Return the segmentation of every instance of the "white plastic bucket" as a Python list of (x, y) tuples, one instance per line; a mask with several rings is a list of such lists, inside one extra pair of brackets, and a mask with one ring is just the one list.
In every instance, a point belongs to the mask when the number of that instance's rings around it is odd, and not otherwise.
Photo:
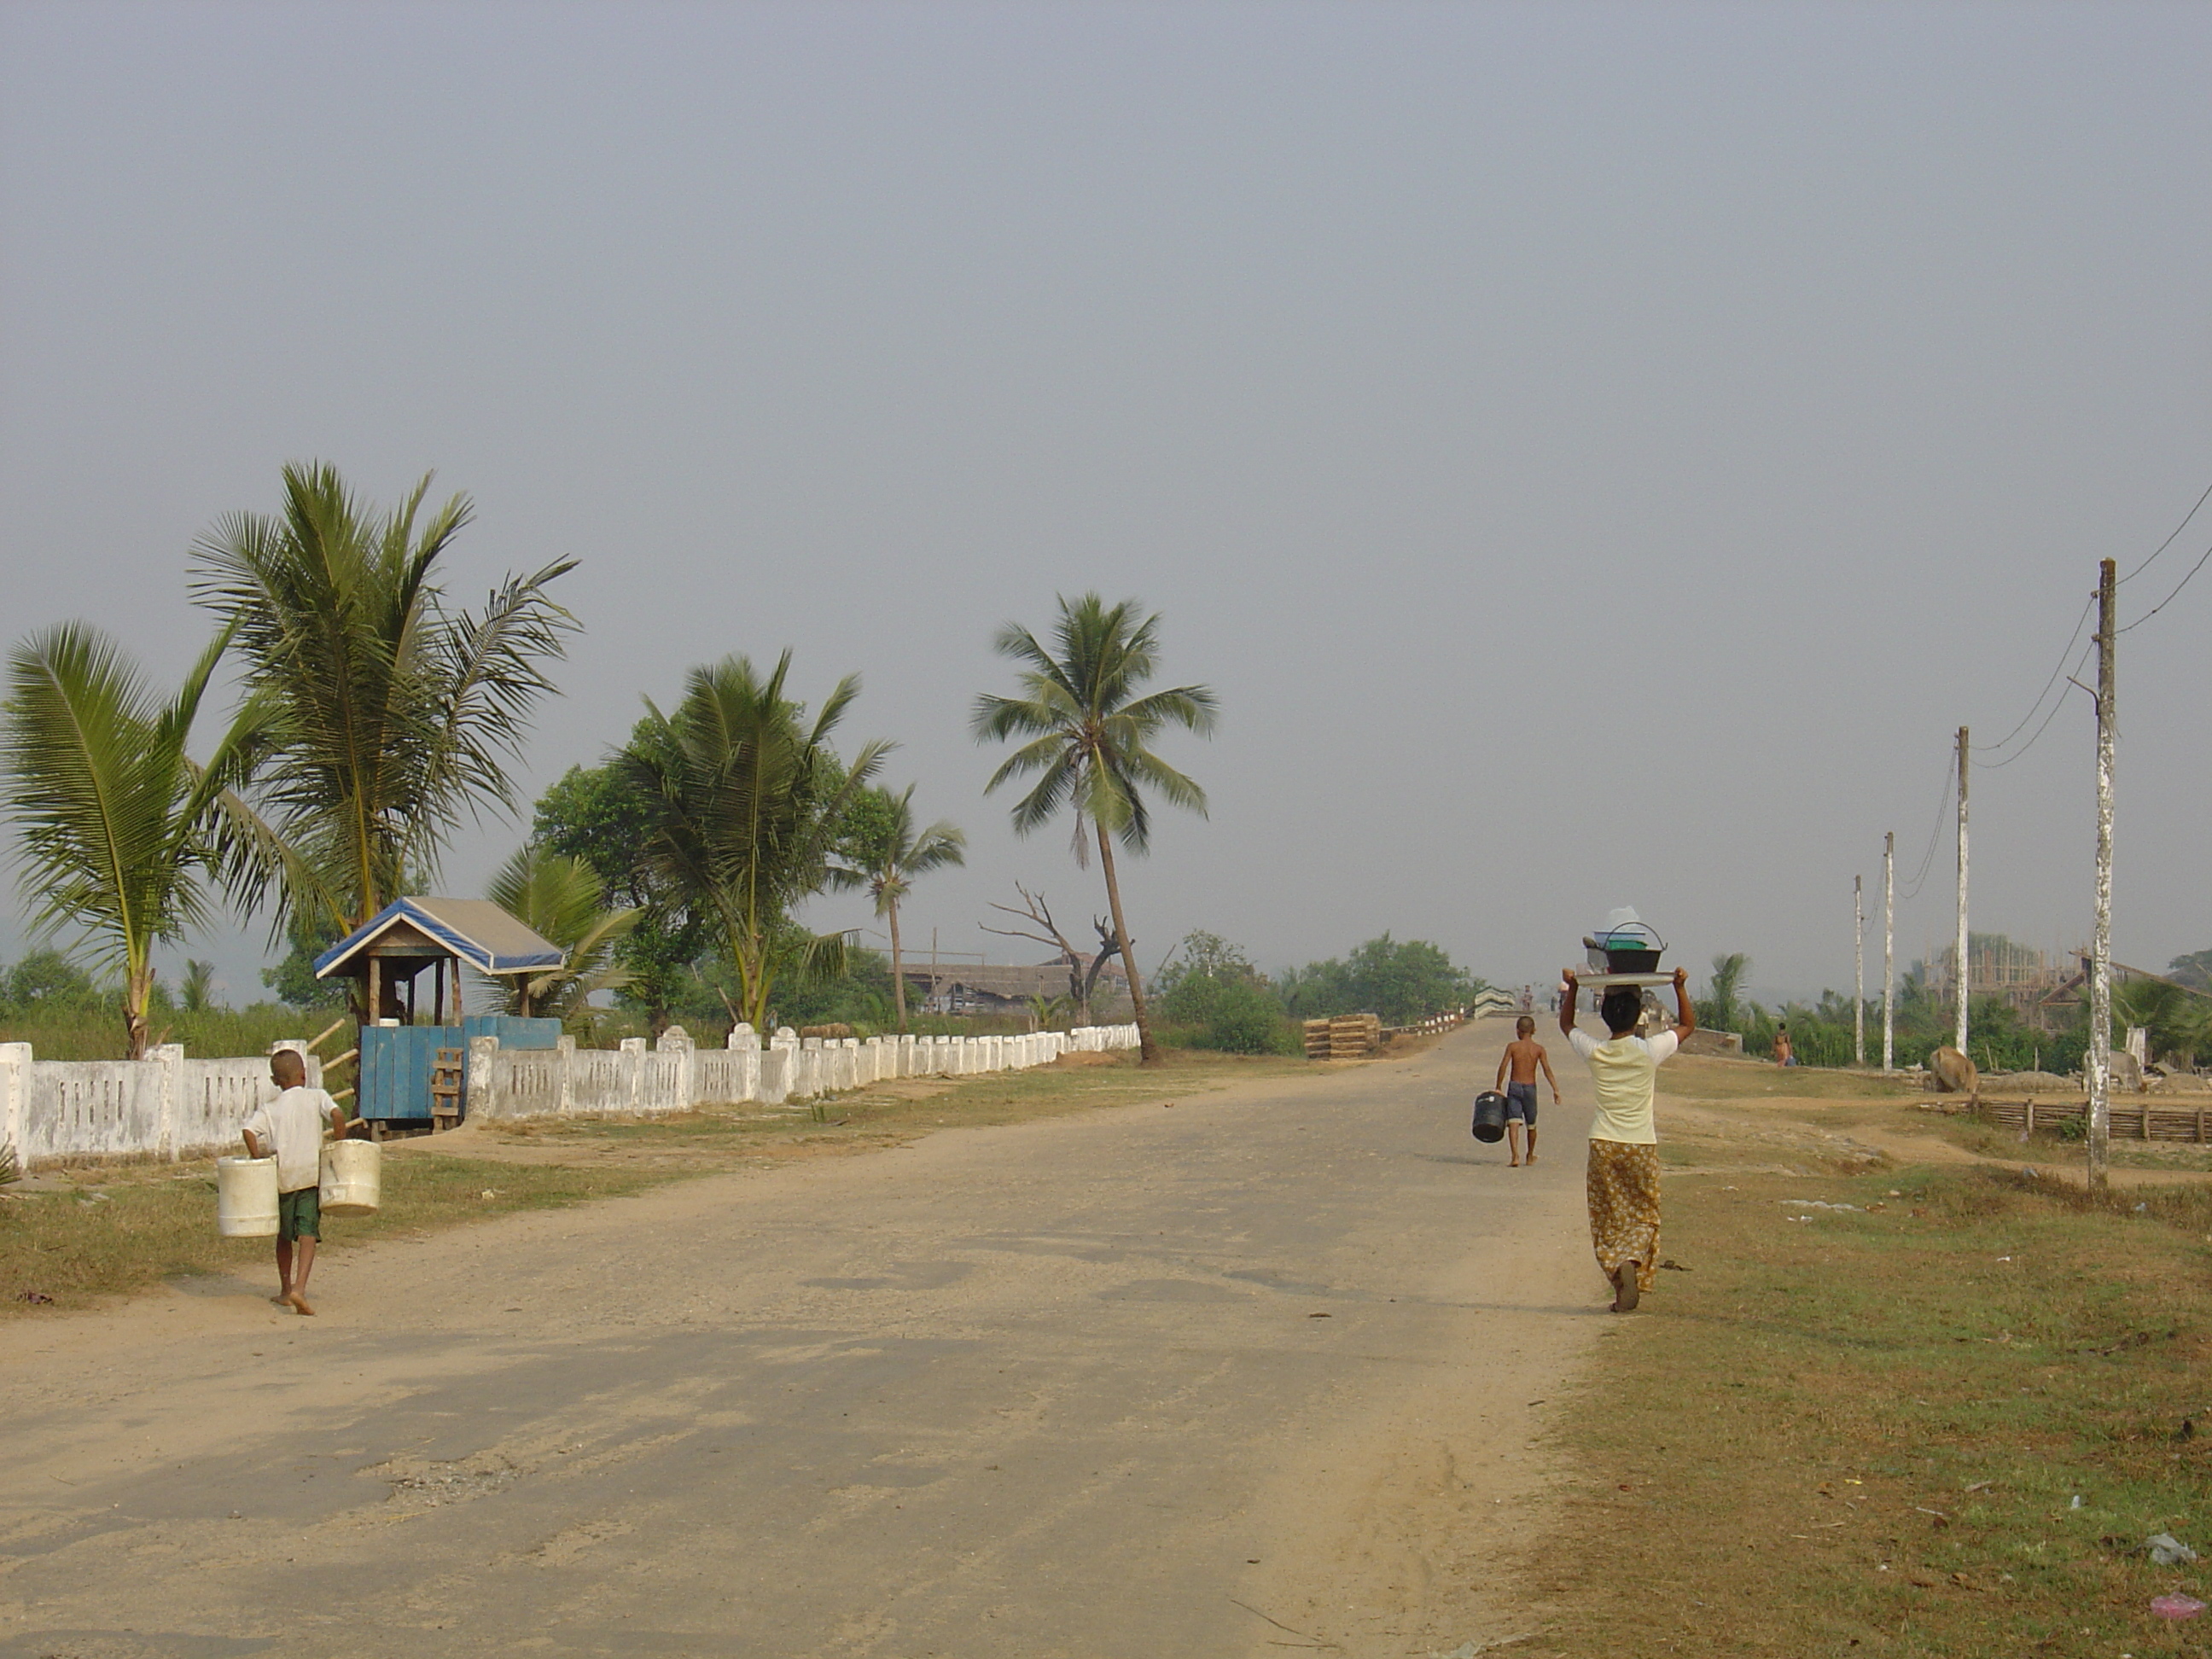
[(227, 1156), (217, 1160), (219, 1232), (225, 1237), (270, 1237), (278, 1232), (278, 1181), (276, 1158), (251, 1159)]
[(320, 1153), (319, 1203), (322, 1214), (341, 1218), (364, 1216), (375, 1212), (380, 1203), (380, 1146), (374, 1142), (357, 1139), (339, 1139), (325, 1145)]

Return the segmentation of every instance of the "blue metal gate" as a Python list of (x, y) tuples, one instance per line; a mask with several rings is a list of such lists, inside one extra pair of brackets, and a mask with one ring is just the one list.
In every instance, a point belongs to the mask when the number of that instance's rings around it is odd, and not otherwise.
[(504, 1048), (541, 1049), (555, 1048), (562, 1029), (558, 1019), (488, 1016), (466, 1016), (461, 1026), (373, 1026), (362, 1029), (356, 1115), (364, 1119), (427, 1123), (431, 1120), (430, 1078), (439, 1048), (456, 1048), (465, 1057), (470, 1038), (495, 1036)]

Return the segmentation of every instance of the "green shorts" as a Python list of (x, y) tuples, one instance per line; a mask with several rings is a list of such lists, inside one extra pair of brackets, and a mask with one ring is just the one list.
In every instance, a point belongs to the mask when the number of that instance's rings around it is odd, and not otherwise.
[(288, 1241), (305, 1237), (319, 1240), (319, 1187), (310, 1187), (280, 1194), (278, 1202), (278, 1238)]

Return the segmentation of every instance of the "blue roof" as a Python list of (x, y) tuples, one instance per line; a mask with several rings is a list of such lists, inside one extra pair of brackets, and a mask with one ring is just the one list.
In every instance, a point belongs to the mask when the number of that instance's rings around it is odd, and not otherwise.
[(490, 901), (421, 897), (399, 898), (314, 960), (314, 972), (319, 979), (342, 970), (393, 927), (402, 922), (412, 927), (482, 974), (502, 975), (560, 968), (565, 953)]

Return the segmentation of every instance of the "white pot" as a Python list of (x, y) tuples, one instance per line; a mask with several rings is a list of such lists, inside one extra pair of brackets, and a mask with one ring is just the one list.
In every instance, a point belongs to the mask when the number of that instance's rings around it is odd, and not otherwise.
[(225, 1237), (271, 1237), (278, 1232), (278, 1179), (276, 1158), (252, 1159), (225, 1156), (217, 1161), (219, 1232)]
[(357, 1217), (374, 1213), (380, 1203), (380, 1146), (372, 1141), (340, 1139), (325, 1145), (320, 1153), (319, 1206), (323, 1214), (340, 1218)]

